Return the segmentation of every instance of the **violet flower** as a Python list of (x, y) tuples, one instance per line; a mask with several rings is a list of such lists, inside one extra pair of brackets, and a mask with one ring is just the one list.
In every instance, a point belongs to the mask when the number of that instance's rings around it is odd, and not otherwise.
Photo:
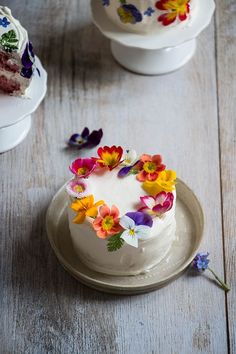
[(196, 269), (198, 272), (202, 273), (207, 269), (212, 273), (216, 280), (219, 284), (226, 292), (230, 290), (230, 287), (219, 278), (216, 274), (209, 266), (209, 264), (210, 260), (208, 259), (209, 253), (207, 252), (199, 252), (195, 257), (192, 262), (192, 268)]
[(86, 127), (85, 127), (82, 132), (81, 134), (76, 133), (71, 136), (68, 142), (68, 145), (72, 147), (77, 147), (78, 149), (87, 148), (91, 148), (97, 146), (100, 142), (102, 138), (103, 134), (102, 128), (97, 131), (95, 130), (90, 133), (89, 129)]
[(137, 248), (138, 246), (138, 240), (141, 239), (146, 239), (148, 238), (150, 234), (150, 230), (153, 224), (153, 222), (152, 218), (148, 215), (141, 212), (127, 212), (120, 220), (120, 224), (124, 230), (122, 233), (120, 237), (122, 239), (128, 244), (132, 246)]

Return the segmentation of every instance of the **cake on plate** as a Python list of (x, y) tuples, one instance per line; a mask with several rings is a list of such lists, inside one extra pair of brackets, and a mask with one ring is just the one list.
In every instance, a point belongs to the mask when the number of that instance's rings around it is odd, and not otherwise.
[(30, 84), (35, 67), (34, 62), (35, 62), (35, 58), (32, 45), (29, 41), (27, 31), (21, 26), (20, 22), (13, 17), (9, 8), (0, 5), (0, 91), (17, 96), (23, 96)]
[(102, 0), (102, 3), (105, 9), (106, 14), (112, 22), (121, 28), (129, 32), (134, 32), (142, 34), (156, 34), (159, 32), (175, 26), (185, 26), (190, 23), (192, 18), (196, 12), (196, 4), (197, 0), (137, 0)]
[(176, 194), (175, 189), (176, 173), (171, 170), (167, 170), (160, 155), (153, 155), (143, 154), (138, 158), (134, 150), (124, 150), (119, 146), (105, 147), (98, 148), (97, 157), (85, 158), (79, 158), (72, 162), (70, 170), (75, 176), (66, 184), (66, 190), (68, 194), (68, 208), (69, 226), (74, 249), (80, 260), (90, 268), (99, 272), (115, 275), (134, 275), (144, 273), (158, 264), (167, 254), (175, 239), (175, 231), (176, 227), (175, 214)]

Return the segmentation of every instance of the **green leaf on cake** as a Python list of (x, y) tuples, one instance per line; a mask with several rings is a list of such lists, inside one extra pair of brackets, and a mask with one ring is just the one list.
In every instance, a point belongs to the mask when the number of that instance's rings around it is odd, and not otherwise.
[(6, 33), (3, 34), (0, 38), (0, 44), (3, 48), (5, 51), (9, 51), (10, 52), (18, 49), (18, 46), (16, 45), (18, 42), (17, 35), (16, 37), (16, 32), (13, 30), (11, 30)]
[(107, 248), (109, 252), (117, 251), (119, 249), (123, 246), (124, 242), (125, 241), (121, 238), (121, 234), (123, 233), (119, 233), (119, 234), (114, 235), (110, 237), (107, 244)]

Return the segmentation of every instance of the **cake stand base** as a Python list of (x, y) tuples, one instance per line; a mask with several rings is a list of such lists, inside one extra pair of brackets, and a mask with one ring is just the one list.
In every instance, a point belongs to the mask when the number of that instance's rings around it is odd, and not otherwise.
[(77, 255), (73, 246), (68, 223), (68, 196), (65, 190), (65, 185), (58, 191), (52, 200), (48, 209), (46, 219), (46, 227), (49, 240), (53, 249), (61, 264), (70, 274), (83, 283), (88, 286), (104, 292), (126, 295), (132, 295), (144, 293), (155, 290), (162, 287), (180, 276), (192, 261), (196, 253), (202, 239), (204, 219), (201, 205), (189, 187), (179, 179), (177, 179), (176, 190), (177, 194), (176, 209), (176, 239), (173, 243), (169, 252), (157, 266), (144, 273), (138, 275), (124, 276), (109, 275), (97, 272), (87, 267)]
[(148, 75), (159, 75), (168, 73), (174, 71), (178, 69), (184, 65), (191, 59), (195, 52), (196, 48), (196, 38), (177, 46), (161, 49), (153, 50), (143, 49), (125, 46), (115, 41), (111, 40), (111, 50), (114, 57), (117, 62), (124, 67), (129, 70), (139, 74)]
[(0, 128), (0, 153), (6, 152), (6, 151), (10, 150), (15, 147), (24, 140), (28, 133), (30, 129), (31, 125), (31, 115), (29, 115), (17, 123), (4, 128)]

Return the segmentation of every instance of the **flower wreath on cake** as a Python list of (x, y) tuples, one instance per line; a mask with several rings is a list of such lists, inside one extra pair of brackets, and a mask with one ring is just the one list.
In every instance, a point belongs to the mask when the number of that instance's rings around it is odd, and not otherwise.
[[(98, 238), (107, 239), (107, 247), (108, 251), (115, 251), (121, 248), (125, 242), (134, 247), (138, 247), (138, 240), (147, 238), (152, 227), (154, 218), (161, 218), (172, 208), (174, 199), (173, 191), (175, 190), (176, 178), (176, 173), (171, 170), (166, 170), (166, 166), (162, 163), (162, 159), (161, 155), (153, 155), (143, 154), (139, 158), (134, 150), (126, 150), (125, 152), (121, 146), (106, 146), (98, 148), (97, 152), (98, 156), (90, 158), (79, 158), (72, 162), (69, 170), (74, 174), (74, 178), (67, 183), (66, 188), (71, 200), (71, 209), (77, 213), (72, 223), (83, 224), (86, 218), (91, 218), (93, 219), (91, 224)], [(140, 200), (136, 202), (138, 206), (136, 211), (132, 211), (128, 210), (124, 215), (120, 215), (119, 209), (114, 205), (107, 205), (105, 201), (101, 200), (94, 200), (89, 183), (89, 176), (94, 173), (102, 169), (106, 174), (112, 170), (120, 167), (117, 178), (124, 178), (131, 174), (136, 176), (136, 183), (142, 183), (143, 189), (148, 195), (140, 195)]]

